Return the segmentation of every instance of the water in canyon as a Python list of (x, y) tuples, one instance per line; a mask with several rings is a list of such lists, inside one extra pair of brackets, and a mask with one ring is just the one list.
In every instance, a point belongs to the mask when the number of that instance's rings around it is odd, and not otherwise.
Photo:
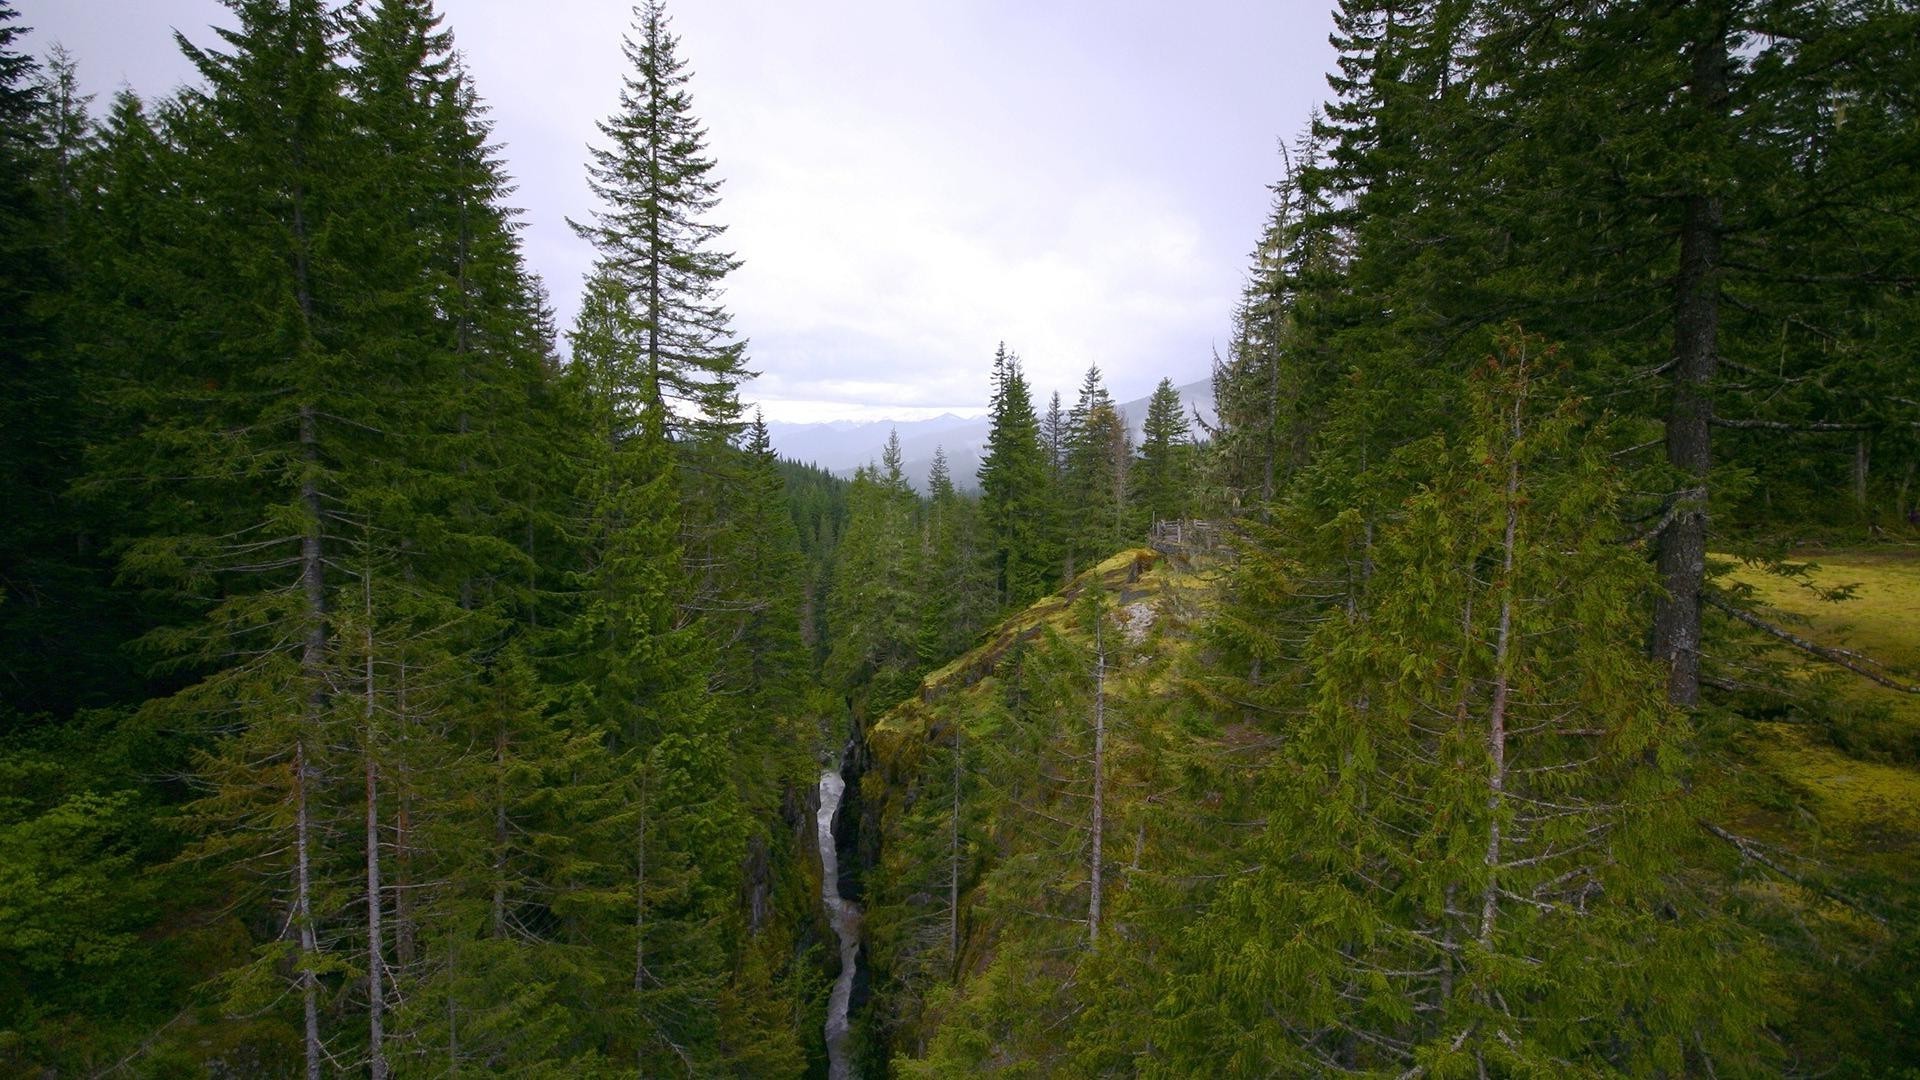
[(839, 890), (838, 855), (835, 845), (833, 822), (845, 791), (845, 781), (837, 767), (824, 770), (819, 781), (819, 807), (817, 817), (817, 837), (822, 870), (822, 899), (839, 944), (840, 970), (830, 995), (825, 1028), (830, 1080), (852, 1080), (853, 1075), (849, 1051), (849, 1011), (858, 955), (860, 910), (854, 903), (841, 897)]

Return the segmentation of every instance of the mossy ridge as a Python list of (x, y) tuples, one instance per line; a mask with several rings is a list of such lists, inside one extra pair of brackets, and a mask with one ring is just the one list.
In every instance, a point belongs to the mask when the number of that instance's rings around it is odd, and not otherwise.
[[(1160, 714), (1173, 707), (1200, 644), (1191, 632), (1219, 589), (1213, 565), (1131, 548), (1090, 567), (1064, 589), (1000, 623), (977, 648), (923, 679), (918, 693), (883, 715), (866, 733), (872, 766), (861, 784), (864, 808), (881, 839), (872, 873), (876, 881), (919, 884), (874, 894), (866, 927), (876, 989), (875, 1008), (901, 1052), (893, 1066), (907, 1070), (953, 1064), (949, 1042), (991, 1013), (975, 1066), (1009, 1067), (1014, 1050), (1058, 1065), (1066, 1044), (1039, 1046), (1023, 1022), (1006, 1026), (1013, 998), (1049, 1014), (1067, 1006), (1049, 995), (1071, 986), (1077, 950), (1061, 951), (1072, 931), (1049, 915), (1036, 922), (1011, 902), (1034, 859), (1059, 857), (1011, 800), (1023, 798), (998, 786), (1009, 778), (990, 765), (994, 781), (968, 794), (967, 872), (960, 888), (960, 950), (936, 972), (925, 971), (929, 910), (944, 906), (944, 885), (929, 895), (927, 843), (944, 846), (944, 824), (928, 839), (929, 818), (943, 817), (949, 757), (956, 732), (971, 754), (1001, 755), (1035, 734), (1008, 712), (1009, 654), (1022, 642), (1037, 663), (1066, 651), (1091, 653), (1093, 640), (1076, 600), (1097, 580), (1107, 597), (1110, 629), (1108, 682), (1109, 704), (1130, 716), (1109, 722), (1111, 842), (1123, 844), (1109, 900), (1122, 911), (1131, 881), (1122, 866), (1138, 859), (1138, 845), (1165, 842), (1140, 830), (1146, 813), (1138, 772), (1168, 738), (1207, 742), (1200, 725), (1181, 723), (1178, 737)], [(1066, 717), (1082, 705), (1073, 687), (1049, 683), (1039, 710)], [(1054, 881), (1053, 889), (1072, 892), (1073, 882)]]
[[(1096, 576), (1124, 603), (1134, 603), (1143, 596), (1160, 593), (1167, 588), (1172, 571), (1154, 572), (1167, 564), (1162, 556), (1148, 548), (1131, 548), (1114, 555), (1077, 576), (1066, 588), (1040, 599), (994, 628), (980, 645), (922, 678), (917, 697), (926, 702), (953, 689), (956, 682), (962, 687), (970, 686), (991, 673), (994, 665), (1020, 639), (1031, 639), (1042, 627), (1049, 626), (1064, 633), (1069, 630), (1068, 614), (1074, 600)], [(898, 705), (876, 722), (876, 730), (898, 725), (909, 711)]]

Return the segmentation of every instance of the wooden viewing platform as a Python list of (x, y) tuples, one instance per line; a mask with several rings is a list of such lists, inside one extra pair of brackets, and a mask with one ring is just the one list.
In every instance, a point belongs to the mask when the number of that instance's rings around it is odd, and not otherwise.
[(1220, 523), (1204, 520), (1156, 520), (1149, 529), (1148, 546), (1160, 554), (1189, 556), (1212, 553), (1226, 548), (1226, 527)]

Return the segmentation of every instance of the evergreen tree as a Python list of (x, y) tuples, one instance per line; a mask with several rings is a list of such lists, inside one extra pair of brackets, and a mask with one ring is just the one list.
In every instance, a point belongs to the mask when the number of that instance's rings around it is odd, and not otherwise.
[(719, 301), (723, 280), (739, 263), (731, 254), (713, 250), (725, 227), (706, 220), (718, 203), (719, 180), (711, 175), (715, 162), (705, 155), (706, 133), (692, 110), (688, 71), (676, 52), (679, 43), (660, 0), (649, 0), (635, 9), (635, 25), (622, 42), (629, 69), (622, 82), (619, 111), (598, 125), (608, 144), (593, 148), (588, 170), (590, 188), (602, 204), (589, 223), (570, 223), (599, 252), (596, 272), (623, 284), (617, 331), (643, 357), (646, 375), (657, 383), (669, 410), (668, 429), (707, 437), (732, 435), (739, 422), (738, 384), (750, 375), (745, 366), (745, 343), (734, 338), (730, 317)]
[(90, 137), (85, 98), (78, 94), (72, 60), (56, 49), (45, 72), (15, 44), (23, 33), (11, 4), (0, 4), (0, 214), (0, 504), (8, 507), (0, 532), (0, 707), (24, 717), (40, 712), (67, 714), (78, 704), (102, 705), (128, 678), (107, 661), (127, 634), (104, 591), (100, 564), (66, 490), (80, 475), (85, 434), (91, 422), (81, 372), (64, 331), (77, 314), (67, 299), (75, 253), (70, 233), (77, 202), (78, 159)]
[(1055, 482), (1059, 481), (1065, 468), (1069, 436), (1068, 420), (1062, 409), (1059, 392), (1055, 390), (1051, 395), (1046, 413), (1040, 419), (1041, 442), (1045, 448), (1050, 476)]
[(916, 647), (920, 622), (920, 545), (915, 519), (918, 502), (904, 479), (899, 441), (896, 432), (889, 437), (882, 465), (859, 469), (848, 494), (848, 521), (839, 549), (829, 601), (830, 649), (824, 674), (832, 684), (862, 699), (873, 716), (909, 693), (919, 670)]
[(733, 754), (743, 795), (770, 819), (785, 784), (811, 782), (813, 759), (800, 752), (805, 742), (795, 738), (809, 685), (810, 666), (802, 639), (802, 608), (806, 579), (806, 565), (789, 505), (788, 493), (762, 417), (757, 413), (746, 431), (744, 478), (736, 488), (733, 516), (741, 542), (733, 556), (740, 575), (732, 590), (741, 599), (737, 609), (708, 613), (707, 620), (725, 634), (709, 634), (718, 644), (711, 686), (734, 734)]
[(1128, 472), (1132, 457), (1131, 436), (1125, 417), (1114, 406), (1096, 365), (1087, 371), (1076, 404), (1068, 415), (1063, 476), (1065, 521), (1070, 522), (1065, 539), (1068, 546), (1067, 573), (1070, 577), (1080, 565), (1093, 562), (1137, 539), (1130, 503)]
[(1344, 274), (1351, 227), (1329, 189), (1335, 182), (1323, 165), (1321, 136), (1310, 129), (1293, 150), (1283, 155), (1283, 176), (1271, 186), (1272, 208), (1253, 258), (1235, 317), (1227, 358), (1214, 360), (1213, 381), (1216, 420), (1202, 425), (1210, 441), (1208, 486), (1229, 511), (1265, 515), (1292, 473), (1308, 462), (1310, 440), (1326, 418), (1339, 382), (1330, 345), (1343, 304)]
[(1177, 520), (1187, 517), (1191, 498), (1191, 424), (1184, 413), (1180, 396), (1170, 380), (1163, 377), (1149, 401), (1139, 458), (1133, 474), (1136, 501), (1148, 521)]
[(961, 495), (954, 488), (944, 450), (937, 447), (929, 475), (929, 490), (924, 517), (921, 562), (925, 590), (917, 647), (922, 663), (935, 667), (965, 650), (986, 627), (997, 608), (995, 589), (982, 533), (978, 500)]
[(568, 672), (575, 722), (598, 734), (608, 748), (610, 769), (587, 781), (601, 787), (599, 817), (584, 823), (583, 852), (560, 866), (566, 898), (561, 907), (577, 943), (624, 965), (605, 968), (595, 1004), (610, 1058), (711, 1060), (719, 1035), (703, 1002), (717, 996), (727, 979), (725, 928), (733, 914), (745, 846), (743, 821), (721, 714), (707, 696), (711, 660), (697, 631), (679, 617), (678, 474), (666, 433), (666, 407), (646, 351), (626, 335), (629, 300), (623, 282), (605, 275), (594, 279), (572, 341), (590, 417), (583, 492), (589, 557), (581, 582), (585, 604), (570, 629), (580, 666)]
[(1054, 575), (1055, 555), (1050, 542), (1047, 458), (1028, 388), (1017, 357), (1002, 345), (995, 351), (989, 439), (978, 474), (982, 491), (982, 513), (992, 547), (999, 598), (1003, 605), (1021, 606), (1041, 596)]
[(1430, 479), (1375, 539), (1373, 585), (1352, 610), (1321, 617), (1301, 661), (1310, 673), (1271, 779), (1261, 867), (1236, 880), (1189, 940), (1209, 960), (1174, 989), (1163, 1069), (1176, 1074), (1232, 1045), (1232, 1072), (1352, 1070), (1441, 1075), (1460, 1069), (1498, 1074), (1594, 1068), (1627, 1072), (1757, 1068), (1759, 1000), (1754, 969), (1728, 926), (1698, 908), (1671, 873), (1685, 820), (1678, 770), (1688, 751), (1685, 720), (1665, 705), (1658, 670), (1613, 643), (1631, 636), (1648, 569), (1632, 552), (1595, 535), (1591, 522), (1617, 512), (1623, 481), (1570, 403), (1533, 378), (1531, 345), (1519, 341), (1469, 395), (1475, 411), (1467, 431), (1409, 444), (1392, 465)]

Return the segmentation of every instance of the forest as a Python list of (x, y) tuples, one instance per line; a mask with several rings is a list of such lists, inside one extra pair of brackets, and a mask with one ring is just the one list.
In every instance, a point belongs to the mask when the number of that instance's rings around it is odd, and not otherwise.
[(978, 359), (991, 433), (974, 477), (936, 458), (924, 492), (906, 482), (898, 438), (849, 477), (784, 457), (742, 389), (758, 371), (724, 288), (750, 252), (729, 249), (721, 178), (690, 88), (696, 69), (660, 0), (634, 7), (621, 84), (581, 165), (599, 208), (569, 226), (595, 253), (570, 326), (532, 269), (487, 105), (435, 0), (231, 0), (217, 34), (175, 37), (196, 78), (164, 97), (84, 94), (73, 55), (37, 49), (27, 16), (0, 2), (0, 1074), (41, 1077), (738, 1076), (1919, 1077), (1920, 1053), (1920, 5), (1907, 0), (1338, 0), (1325, 101), (1283, 144), (1202, 416), (1163, 378), (1143, 418), (1126, 418), (1096, 365), (1066, 398), (1033, 386), (1015, 340)]

